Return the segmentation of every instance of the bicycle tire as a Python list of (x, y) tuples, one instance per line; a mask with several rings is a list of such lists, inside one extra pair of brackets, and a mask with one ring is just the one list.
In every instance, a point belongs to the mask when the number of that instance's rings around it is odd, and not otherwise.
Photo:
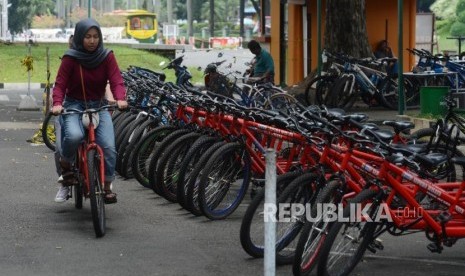
[[(301, 231), (299, 239), (297, 243), (293, 265), (293, 274), (297, 276), (309, 275), (318, 262), (318, 259), (321, 251), (321, 247), (325, 241), (326, 235), (332, 224), (333, 223), (321, 221), (323, 217), (322, 215), (318, 221), (306, 221)], [(318, 205), (325, 203), (332, 203), (336, 204), (340, 202), (341, 196), (337, 190), (341, 185), (340, 180), (332, 180), (326, 184), (324, 188), (320, 190), (314, 205), (312, 206), (311, 213), (311, 218), (316, 218), (318, 214)]]
[(151, 188), (148, 177), (148, 162), (150, 162), (154, 148), (156, 148), (157, 144), (167, 135), (178, 128), (171, 125), (163, 125), (157, 127), (149, 132), (143, 137), (141, 141), (134, 150), (134, 155), (131, 166), (133, 175), (136, 179), (138, 183), (147, 188)]
[(196, 140), (186, 154), (180, 166), (178, 175), (176, 192), (177, 194), (177, 202), (185, 209), (187, 209), (185, 202), (186, 193), (191, 173), (202, 154), (216, 141), (218, 141), (218, 138), (205, 135)]
[(128, 111), (122, 112), (121, 115), (116, 118), (113, 122), (115, 135), (115, 139), (116, 139), (116, 135), (120, 133), (121, 126), (122, 122), (126, 120), (128, 117), (133, 115), (133, 111), (129, 110)]
[(159, 161), (162, 157), (168, 145), (173, 141), (179, 137), (192, 131), (186, 128), (180, 128), (182, 129), (177, 129), (173, 131), (163, 138), (159, 143), (153, 150), (148, 169), (148, 179), (151, 187), (156, 194), (163, 196), (162, 192), (161, 184), (157, 182), (156, 175), (157, 177), (157, 170)]
[(398, 91), (398, 85), (396, 81), (390, 77), (388, 77), (381, 81), (381, 82), (379, 90), (380, 94), (379, 93), (381, 104), (384, 106), (389, 109), (394, 110), (398, 109), (399, 102)]
[(112, 114), (112, 121), (114, 126), (115, 132), (117, 128), (122, 119), (130, 113), (125, 110), (121, 111), (117, 111), (119, 112)]
[(92, 219), (96, 237), (101, 237), (105, 235), (106, 229), (105, 206), (104, 199), (103, 182), (103, 177), (100, 171), (100, 162), (103, 162), (95, 149), (92, 149), (87, 152), (87, 167), (89, 179), (89, 196), (91, 208)]
[(156, 183), (158, 183), (161, 195), (169, 201), (176, 203), (177, 201), (177, 194), (176, 190), (177, 186), (174, 185), (175, 181), (174, 177), (175, 178), (179, 172), (179, 167), (186, 153), (194, 141), (202, 135), (196, 132), (190, 132), (186, 134), (181, 136), (172, 142), (165, 150), (168, 154), (163, 154), (158, 163), (157, 168)]
[[(319, 83), (321, 81), (322, 81), (329, 76), (316, 76), (318, 77), (314, 77), (307, 85), (305, 89), (304, 95), (305, 97), (305, 101), (307, 105), (311, 105), (315, 103), (316, 103), (316, 90)], [(313, 97), (312, 95), (313, 92)]]
[(135, 130), (141, 123), (141, 121), (146, 118), (145, 117), (141, 117), (137, 118), (137, 114), (134, 119), (130, 120), (127, 125), (124, 126), (121, 133), (118, 134), (115, 140), (116, 151), (119, 153), (120, 152), (125, 148), (125, 146)]
[(115, 170), (121, 175), (122, 175), (121, 170), (122, 166), (123, 158), (126, 153), (127, 147), (139, 126), (141, 126), (141, 124), (144, 124), (148, 117), (146, 116), (141, 116), (128, 124), (125, 129), (125, 133), (122, 135), (120, 135), (120, 140), (116, 142), (117, 147), (116, 145), (117, 156)]
[[(358, 242), (356, 247), (339, 256), (347, 257), (349, 255), (348, 262), (340, 267), (330, 271), (328, 271), (328, 267), (333, 268), (336, 263), (334, 259), (328, 260), (330, 254), (334, 254), (338, 251), (332, 249), (338, 239), (340, 230), (344, 231), (349, 227), (354, 226), (360, 230), (360, 224), (363, 222), (342, 222), (336, 221), (332, 226), (322, 246), (320, 258), (318, 264), (318, 275), (348, 275), (356, 266), (363, 256), (368, 246), (372, 241), (374, 232), (377, 225), (375, 222), (366, 222), (362, 228), (361, 235), (351, 235), (348, 237), (357, 237)], [(349, 217), (351, 209), (355, 209), (353, 204), (360, 204), (365, 201), (373, 199), (376, 193), (377, 192), (370, 189), (362, 190), (362, 191), (350, 201), (344, 209), (343, 213), (345, 218)], [(371, 207), (377, 207), (376, 201)], [(352, 243), (353, 238), (350, 242)]]
[(80, 181), (79, 184), (75, 185), (74, 184), (73, 191), (73, 195), (75, 203), (75, 208), (78, 209), (82, 209), (83, 205), (83, 194), (82, 185)]
[(185, 200), (186, 209), (196, 216), (201, 216), (202, 212), (199, 205), (198, 194), (198, 188), (203, 169), (204, 169), (205, 165), (214, 152), (219, 148), (228, 143), (224, 141), (218, 141), (211, 146), (202, 154), (194, 168), (191, 173), (187, 186), (187, 190)]
[(45, 117), (41, 127), (41, 133), (43, 141), (47, 147), (53, 151), (55, 151), (56, 136), (55, 133), (55, 118), (56, 118), (54, 114), (50, 112)]
[(275, 93), (268, 98), (264, 104), (264, 109), (279, 110), (280, 110), (286, 113), (290, 106), (297, 103), (297, 99), (291, 95), (286, 93)]
[[(283, 223), (284, 227), (279, 227), (280, 222), (278, 225), (277, 239), (276, 248), (276, 260), (278, 264), (284, 265), (292, 264), (294, 260), (296, 244), (298, 240), (297, 238), (304, 224), (306, 215), (304, 210), (304, 213), (298, 217), (297, 216), (290, 218), (292, 221)], [(303, 204), (305, 207), (308, 204), (312, 205), (316, 198), (315, 193), (315, 189), (319, 186), (317, 182), (320, 176), (312, 172), (307, 172), (292, 181), (284, 190), (277, 200), (277, 204)]]
[(427, 143), (429, 142), (431, 137), (435, 135), (435, 129), (431, 128), (424, 128), (416, 131), (411, 134), (411, 140), (412, 140), (416, 143)]
[(121, 162), (120, 175), (126, 179), (133, 178), (132, 168), (131, 164), (134, 157), (134, 150), (141, 141), (142, 137), (146, 134), (151, 130), (159, 126), (160, 120), (158, 119), (150, 119), (146, 121), (140, 126), (136, 129), (132, 137), (130, 142), (125, 149)]
[(120, 119), (123, 113), (124, 115), (125, 111), (126, 110), (122, 110), (116, 109), (115, 111), (111, 112), (111, 118), (114, 126), (115, 128), (115, 126)]
[(331, 96), (331, 91), (336, 81), (339, 77), (337, 76), (328, 76), (324, 78), (323, 78), (321, 82), (316, 86), (315, 94), (315, 98), (316, 104), (328, 106), (328, 102), (329, 103), (332, 101)]
[[(206, 164), (201, 176), (199, 186), (199, 205), (203, 215), (212, 220), (224, 219), (233, 213), (242, 201), (247, 191), (251, 177), (251, 159), (249, 154), (245, 148), (241, 143), (236, 142), (227, 144), (216, 150)], [(217, 175), (222, 173), (222, 181), (214, 182), (215, 177), (212, 177), (213, 173)], [(240, 183), (238, 187), (231, 188), (238, 180)], [(209, 193), (213, 188), (219, 188), (213, 193)], [(231, 202), (227, 201), (229, 197), (229, 192), (231, 192)], [(215, 172), (216, 167), (220, 170)], [(220, 161), (227, 161), (223, 163)]]
[[(263, 188), (257, 192), (248, 206), (241, 222), (240, 235), (241, 246), (247, 254), (255, 258), (262, 258), (264, 255), (264, 219), (263, 215), (265, 190)], [(277, 196), (279, 196), (284, 189), (294, 180), (304, 173), (301, 171), (293, 171), (277, 176), (276, 184), (277, 186)], [(279, 252), (277, 252), (276, 256), (278, 259)]]
[(337, 79), (330, 93), (331, 102), (328, 102), (328, 107), (337, 108), (341, 108), (345, 110), (345, 111), (349, 111), (352, 107), (357, 99), (359, 95), (359, 93), (354, 82), (355, 80), (354, 78), (348, 76), (344, 76)]

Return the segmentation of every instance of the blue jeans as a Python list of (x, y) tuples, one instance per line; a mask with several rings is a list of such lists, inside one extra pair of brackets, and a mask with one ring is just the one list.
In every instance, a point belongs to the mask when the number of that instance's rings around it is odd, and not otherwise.
[[(116, 153), (115, 142), (115, 138), (113, 124), (111, 116), (109, 112), (105, 110), (99, 112), (99, 124), (95, 131), (96, 143), (103, 149), (105, 166), (105, 182), (112, 182), (115, 178)], [(62, 139), (61, 144), (61, 154), (65, 161), (72, 163), (74, 162), (77, 149), (80, 144), (83, 140), (85, 136), (84, 128), (81, 119), (82, 115), (75, 114), (61, 116), (62, 124), (61, 135)], [(65, 110), (69, 108), (80, 110), (85, 110), (86, 106), (85, 102), (67, 97), (64, 102), (63, 106)], [(105, 101), (88, 101), (87, 104), (88, 108), (96, 108), (102, 105), (106, 105), (108, 101), (104, 100)]]

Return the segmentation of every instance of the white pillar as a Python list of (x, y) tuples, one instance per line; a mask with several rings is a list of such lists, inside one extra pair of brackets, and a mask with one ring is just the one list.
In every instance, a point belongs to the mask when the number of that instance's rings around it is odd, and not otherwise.
[[(276, 271), (275, 270), (276, 265), (275, 262), (276, 229), (276, 223), (268, 218), (268, 220), (265, 219), (264, 226), (264, 276), (275, 276)], [(266, 157), (265, 188), (265, 206), (276, 206), (276, 153), (274, 149), (267, 149), (265, 159)]]

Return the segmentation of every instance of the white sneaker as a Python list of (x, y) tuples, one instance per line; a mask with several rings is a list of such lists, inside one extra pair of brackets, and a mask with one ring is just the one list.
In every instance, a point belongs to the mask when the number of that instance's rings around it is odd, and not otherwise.
[(67, 186), (60, 186), (55, 198), (54, 202), (60, 203), (65, 202), (68, 198), (69, 191), (69, 187)]
[(63, 177), (64, 176), (60, 175), (57, 181), (57, 183), (60, 183), (60, 185), (63, 181)]

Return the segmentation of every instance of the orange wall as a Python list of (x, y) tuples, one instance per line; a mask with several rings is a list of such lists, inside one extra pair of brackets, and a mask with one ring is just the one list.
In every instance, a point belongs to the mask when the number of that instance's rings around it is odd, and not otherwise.
[[(415, 47), (415, 27), (416, 5), (416, 1), (412, 0), (404, 0), (403, 15), (403, 50), (399, 52), (398, 41), (398, 12), (397, 1), (387, 1), (381, 2), (374, 0), (368, 0), (366, 6), (367, 29), (369, 40), (373, 50), (374, 51), (379, 41), (386, 39), (389, 43), (395, 56), (403, 54), (404, 62), (404, 71), (408, 71), (412, 68), (414, 61), (409, 53), (404, 49)], [(381, 8), (380, 5), (384, 5)]]
[(291, 83), (293, 84), (298, 82), (304, 78), (303, 71), (304, 58), (303, 53), (304, 42), (302, 32), (303, 34), (303, 15), (301, 6), (293, 5), (289, 5), (288, 10), (289, 18), (294, 20), (289, 20), (288, 29), (288, 40), (287, 59), (286, 57), (287, 65), (286, 83)]
[(275, 83), (278, 84), (280, 83), (279, 79), (280, 73), (280, 42), (281, 38), (280, 29), (280, 8), (279, 1), (270, 1), (271, 5), (270, 10), (270, 14), (272, 19), (271, 24), (270, 36), (271, 34), (270, 43), (270, 53), (274, 59), (275, 69)]

